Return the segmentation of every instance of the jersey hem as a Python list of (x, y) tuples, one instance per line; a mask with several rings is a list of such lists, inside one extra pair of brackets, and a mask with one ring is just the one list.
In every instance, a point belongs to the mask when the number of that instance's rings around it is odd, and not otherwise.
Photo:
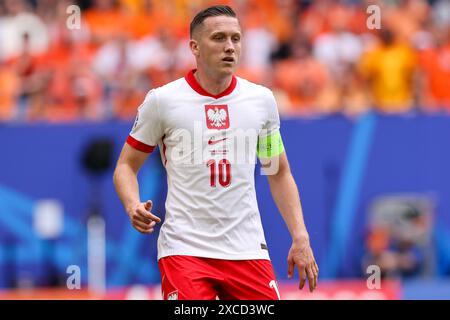
[(225, 260), (266, 260), (271, 261), (269, 254), (254, 253), (252, 254), (241, 254), (235, 255), (225, 254), (218, 254), (198, 253), (191, 253), (172, 251), (174, 252), (158, 254), (157, 261), (165, 257), (172, 256), (191, 256), (196, 257), (216, 259)]

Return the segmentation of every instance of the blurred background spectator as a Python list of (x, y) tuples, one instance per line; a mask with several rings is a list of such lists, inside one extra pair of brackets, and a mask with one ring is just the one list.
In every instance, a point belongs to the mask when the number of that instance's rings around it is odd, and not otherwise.
[[(231, 0), (223, 2), (235, 7), (245, 34), (242, 61), (238, 74), (251, 80), (271, 87), (276, 94), (282, 115), (314, 116), (335, 113), (356, 116), (371, 109), (389, 113), (402, 113), (417, 109), (433, 112), (450, 110), (450, 4), (449, 0), (427, 1), (423, 0), (369, 1), (292, 0), (236, 1)], [(184, 75), (195, 63), (188, 46), (188, 28), (191, 18), (199, 8), (209, 5), (212, 1), (112, 0), (59, 1), (55, 0), (3, 0), (0, 4), (0, 121), (57, 121), (131, 119), (148, 90)], [(370, 3), (381, 7), (381, 29), (369, 30), (365, 24), (369, 15), (365, 10)], [(67, 7), (75, 3), (81, 7), (81, 29), (67, 29)]]
[(403, 279), (429, 275), (432, 268), (430, 256), (433, 252), (430, 240), (432, 236), (432, 220), (435, 204), (428, 198), (418, 195), (385, 195), (375, 198), (369, 211), (370, 221), (366, 238), (366, 254), (362, 257), (363, 271), (370, 265), (378, 265), (380, 269), (382, 278), (392, 278)]

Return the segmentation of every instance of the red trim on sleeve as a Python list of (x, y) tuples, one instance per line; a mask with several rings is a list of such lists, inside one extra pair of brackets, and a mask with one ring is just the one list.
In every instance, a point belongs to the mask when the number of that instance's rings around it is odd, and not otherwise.
[(221, 93), (217, 95), (212, 94), (203, 89), (197, 81), (194, 75), (196, 71), (196, 69), (192, 69), (185, 77), (185, 79), (190, 86), (194, 90), (201, 95), (206, 96), (213, 97), (211, 98), (217, 99), (227, 95), (231, 94), (235, 88), (237, 84), (237, 80), (235, 76), (233, 74), (231, 82), (229, 86), (226, 90)]
[(151, 146), (143, 143), (137, 140), (130, 135), (129, 135), (126, 141), (130, 146), (138, 150), (146, 153), (150, 153), (154, 150), (156, 146)]

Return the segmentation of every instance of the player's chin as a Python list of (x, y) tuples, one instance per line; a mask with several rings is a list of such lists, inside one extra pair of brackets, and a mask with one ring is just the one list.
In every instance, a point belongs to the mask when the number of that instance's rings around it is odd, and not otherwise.
[(234, 73), (236, 70), (236, 64), (234, 63), (222, 63), (220, 66), (220, 70), (222, 74), (226, 75), (230, 75)]

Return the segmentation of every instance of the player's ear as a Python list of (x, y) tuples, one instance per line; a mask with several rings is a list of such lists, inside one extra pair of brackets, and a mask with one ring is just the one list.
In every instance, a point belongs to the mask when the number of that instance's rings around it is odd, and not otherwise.
[(198, 57), (199, 55), (199, 49), (197, 40), (193, 39), (190, 39), (189, 45), (192, 53), (193, 53), (195, 57)]

